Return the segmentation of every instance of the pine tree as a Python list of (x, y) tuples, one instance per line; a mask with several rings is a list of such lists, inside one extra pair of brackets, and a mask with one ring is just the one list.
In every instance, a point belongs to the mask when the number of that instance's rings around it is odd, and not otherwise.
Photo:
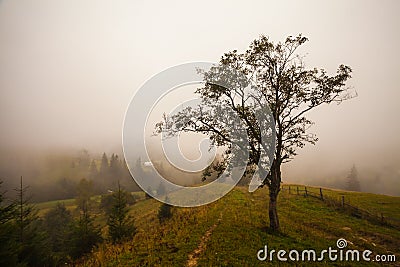
[(112, 174), (118, 176), (120, 175), (119, 170), (120, 172), (120, 163), (118, 155), (114, 154), (112, 154), (112, 156), (110, 160), (110, 169)]
[(94, 192), (94, 188), (93, 183), (91, 180), (87, 180), (84, 178), (82, 179), (81, 179), (77, 187), (77, 195), (76, 202), (78, 207), (82, 210), (90, 207), (90, 202), (91, 204), (90, 198), (93, 196)]
[[(0, 191), (0, 266), (13, 266), (17, 265), (18, 259), (18, 245), (15, 239), (17, 229), (13, 223), (13, 217), (15, 213), (16, 206), (15, 203), (9, 202), (7, 203), (4, 196), (4, 192)], [(0, 180), (0, 189), (3, 182)]]
[(17, 230), (17, 234), (16, 241), (18, 245), (18, 261), (23, 264), (27, 264), (29, 266), (36, 266), (43, 265), (50, 260), (50, 254), (48, 247), (45, 233), (39, 228), (40, 224), (36, 209), (34, 207), (29, 201), (30, 198), (27, 197), (27, 191), (28, 187), (23, 187), (23, 180), (21, 175), (20, 183), (20, 187), (14, 190), (17, 192), (17, 198), (15, 202), (16, 208), (14, 215), (14, 219)]
[(110, 174), (110, 167), (108, 158), (106, 154), (107, 153), (103, 153), (100, 166), (99, 175), (98, 173), (99, 178), (98, 181), (99, 181), (101, 185), (100, 188), (101, 188), (103, 193), (105, 193), (110, 186), (111, 185), (110, 180), (111, 175)]
[(53, 260), (54, 264), (58, 266), (68, 261), (68, 253), (69, 249), (67, 245), (70, 226), (72, 222), (72, 216), (63, 203), (57, 203), (57, 205), (45, 214), (43, 223), (46, 231), (49, 237), (50, 244), (53, 256)]
[(130, 172), (126, 161), (123, 157), (120, 161), (120, 171), (121, 183), (123, 180), (123, 183), (127, 191), (131, 191), (131, 192), (140, 190), (134, 179), (133, 180)]
[(118, 155), (114, 154), (112, 154), (110, 161), (109, 174), (110, 172), (110, 187), (111, 185), (114, 189), (121, 178), (121, 173), (122, 175), (120, 163)]
[(93, 220), (89, 213), (87, 206), (88, 205), (84, 205), (80, 215), (79, 219), (75, 221), (71, 224), (71, 228), (69, 234), (68, 242), (69, 254), (72, 258), (76, 259), (91, 251), (95, 245), (102, 241), (101, 232), (100, 228), (98, 226), (94, 225)]
[[(166, 203), (163, 203), (160, 207), (158, 213), (158, 218), (160, 223), (163, 223), (168, 219), (172, 217), (172, 213), (171, 210), (172, 206)], [(169, 201), (168, 197), (166, 197), (165, 200), (167, 202)]]
[(350, 171), (349, 175), (347, 177), (347, 187), (346, 189), (350, 191), (360, 191), (360, 184), (358, 178), (358, 172), (354, 164)]
[(90, 166), (89, 170), (90, 176), (90, 178), (94, 179), (96, 176), (97, 178), (98, 172), (97, 166), (95, 160), (92, 160)]
[(101, 164), (100, 169), (101, 176), (102, 175), (106, 175), (108, 174), (109, 164), (108, 158), (105, 152), (104, 152), (102, 156)]
[(107, 221), (108, 227), (109, 235), (111, 239), (114, 243), (122, 241), (133, 237), (136, 231), (132, 218), (128, 214), (129, 211), (127, 201), (127, 192), (121, 189), (119, 182), (118, 185), (118, 190), (113, 193), (113, 203), (108, 219), (108, 223)]
[[(4, 194), (5, 192), (0, 191), (0, 225), (2, 225), (5, 223), (9, 222), (13, 218), (13, 214), (15, 211), (15, 207), (16, 207), (15, 203), (9, 202), (10, 203), (6, 203), (6, 198), (5, 200)], [(0, 190), (3, 183), (4, 182), (0, 180)]]

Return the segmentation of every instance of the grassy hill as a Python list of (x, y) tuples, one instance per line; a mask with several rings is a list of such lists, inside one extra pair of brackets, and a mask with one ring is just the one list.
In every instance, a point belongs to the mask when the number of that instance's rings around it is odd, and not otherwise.
[[(400, 231), (395, 228), (359, 218), (314, 198), (289, 193), (285, 190), (280, 193), (278, 208), (282, 230), (280, 234), (268, 232), (268, 191), (264, 188), (251, 193), (240, 187), (235, 189), (220, 200), (206, 206), (191, 208), (173, 208), (173, 217), (161, 225), (156, 217), (161, 203), (153, 199), (142, 200), (131, 207), (131, 213), (135, 219), (138, 232), (133, 240), (120, 245), (103, 244), (81, 262), (80, 266), (263, 266), (271, 264), (282, 266), (293, 265), (293, 262), (284, 263), (277, 260), (276, 255), (273, 262), (262, 262), (257, 259), (257, 252), (267, 244), (269, 250), (273, 249), (277, 250), (284, 249), (288, 252), (292, 249), (299, 250), (314, 249), (317, 253), (329, 247), (336, 249), (336, 241), (340, 238), (346, 239), (348, 243), (347, 249), (370, 250), (374, 253), (370, 257), (377, 254), (395, 254), (397, 261), (390, 266), (400, 266)], [(372, 212), (382, 212), (398, 219), (400, 215), (400, 197), (392, 197), (379, 195), (331, 190), (323, 190), (333, 198), (345, 195), (348, 201)], [(295, 262), (300, 266), (320, 265), (325, 266), (379, 266), (377, 262), (329, 262), (326, 256), (324, 261), (318, 263), (308, 262)], [(52, 204), (45, 203), (38, 206), (40, 208), (48, 208)], [(74, 203), (66, 201), (66, 206)]]

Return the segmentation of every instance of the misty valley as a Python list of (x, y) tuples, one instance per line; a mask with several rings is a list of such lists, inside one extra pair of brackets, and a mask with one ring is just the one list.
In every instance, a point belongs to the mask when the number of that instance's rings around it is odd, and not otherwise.
[(30, 1), (0, 0), (0, 267), (165, 267), (342, 266), (400, 266), (400, 113), (399, 0), (273, 1), (264, 0), (244, 1), (166, 1), (52, 0)]

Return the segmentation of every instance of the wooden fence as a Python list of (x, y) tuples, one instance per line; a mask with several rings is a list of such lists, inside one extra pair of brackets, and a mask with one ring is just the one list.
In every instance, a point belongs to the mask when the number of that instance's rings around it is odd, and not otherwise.
[[(392, 227), (400, 230), (400, 219), (390, 217), (386, 216), (382, 213), (379, 214), (371, 212), (353, 205), (349, 204), (349, 201), (346, 201), (344, 195), (340, 196), (340, 198), (335, 198), (331, 196), (324, 194), (323, 189), (319, 188), (319, 192), (312, 191), (305, 186), (284, 185), (281, 188), (282, 191), (286, 191), (290, 194), (298, 195), (302, 195), (305, 197), (312, 197), (320, 200), (324, 202), (328, 205), (340, 210), (347, 212), (356, 217), (365, 219), (371, 222)], [(312, 189), (318, 189), (313, 187)]]

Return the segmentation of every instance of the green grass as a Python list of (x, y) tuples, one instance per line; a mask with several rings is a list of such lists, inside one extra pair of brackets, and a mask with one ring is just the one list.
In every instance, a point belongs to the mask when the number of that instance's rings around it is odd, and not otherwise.
[(37, 208), (39, 212), (38, 213), (39, 216), (42, 216), (52, 208), (56, 206), (58, 202), (59, 203), (63, 203), (66, 207), (67, 209), (71, 211), (75, 209), (76, 208), (75, 199), (68, 199), (64, 200), (58, 200), (46, 202), (36, 203), (34, 204), (36, 208)]
[[(358, 207), (376, 215), (384, 215), (382, 216), (393, 218), (400, 221), (400, 197), (396, 197), (383, 195), (379, 195), (370, 193), (347, 191), (324, 188), (322, 187), (323, 195), (331, 198), (340, 202), (343, 195), (344, 197), (345, 203)], [(320, 193), (319, 188), (315, 187), (307, 187), (308, 191), (319, 195)], [(297, 185), (291, 185), (291, 194), (296, 194), (296, 189)], [(300, 190), (304, 190), (304, 186), (298, 186)], [(289, 185), (285, 185), (284, 188), (287, 189)], [(302, 195), (305, 192), (301, 192)]]
[[(262, 265), (255, 256), (257, 251), (267, 243), (270, 249), (283, 249), (287, 250), (294, 249), (300, 250), (307, 249), (314, 249), (318, 251), (336, 246), (336, 240), (340, 237), (352, 242), (349, 247), (353, 249), (369, 249), (377, 253), (383, 254), (388, 252), (397, 253), (397, 258), (399, 258), (400, 233), (396, 230), (375, 225), (363, 220), (358, 219), (339, 212), (326, 206), (323, 202), (317, 199), (291, 195), (284, 192), (280, 194), (279, 203), (279, 213), (282, 230), (280, 234), (270, 233), (265, 227), (268, 223), (266, 189), (261, 189), (252, 194), (248, 193), (244, 190), (234, 190), (221, 205), (224, 211), (224, 218), (215, 231), (205, 253), (202, 255), (199, 266), (255, 266)], [(346, 266), (346, 264), (335, 263), (339, 266)], [(311, 266), (308, 261), (304, 266)], [(364, 262), (358, 266), (364, 266)]]
[[(377, 254), (395, 254), (399, 265), (400, 257), (400, 231), (358, 218), (334, 208), (315, 198), (293, 195), (289, 195), (287, 191), (282, 191), (279, 196), (278, 209), (281, 226), (281, 233), (271, 233), (268, 228), (268, 191), (264, 188), (251, 193), (247, 192), (245, 188), (236, 188), (219, 200), (208, 205), (194, 208), (173, 208), (173, 217), (163, 224), (158, 223), (157, 214), (160, 203), (152, 199), (140, 201), (131, 207), (131, 213), (134, 217), (138, 232), (132, 240), (121, 245), (102, 244), (81, 263), (82, 266), (185, 266), (189, 255), (198, 247), (204, 234), (214, 225), (216, 225), (204, 249), (198, 259), (198, 266), (264, 266), (272, 263), (257, 261), (256, 252), (267, 244), (270, 249), (299, 250), (314, 249), (318, 252), (329, 247), (336, 248), (336, 239), (345, 238), (348, 242), (348, 249), (370, 250)], [(351, 203), (371, 211), (375, 210), (395, 217), (399, 216), (400, 198), (379, 195), (331, 190), (323, 190), (333, 197), (340, 197), (343, 193)], [(375, 263), (335, 262), (325, 261), (313, 265), (320, 266), (379, 266)], [(313, 266), (310, 262), (297, 262), (297, 266)], [(279, 267), (293, 265), (289, 263), (279, 263)], [(49, 208), (50, 203), (44, 203), (42, 208)], [(278, 265), (276, 258), (272, 264)], [(317, 188), (309, 189), (317, 192)]]
[[(63, 200), (58, 200), (50, 201), (46, 202), (34, 203), (34, 205), (38, 211), (38, 216), (42, 216), (48, 211), (59, 203), (61, 203), (65, 205), (68, 210), (73, 211), (75, 210), (77, 206), (76, 203), (76, 199), (65, 199)], [(92, 203), (93, 202), (96, 206), (100, 203), (101, 199), (101, 195), (96, 195), (91, 198)], [(137, 196), (139, 200), (140, 199), (144, 199), (146, 193), (142, 192), (133, 192), (130, 194)]]

